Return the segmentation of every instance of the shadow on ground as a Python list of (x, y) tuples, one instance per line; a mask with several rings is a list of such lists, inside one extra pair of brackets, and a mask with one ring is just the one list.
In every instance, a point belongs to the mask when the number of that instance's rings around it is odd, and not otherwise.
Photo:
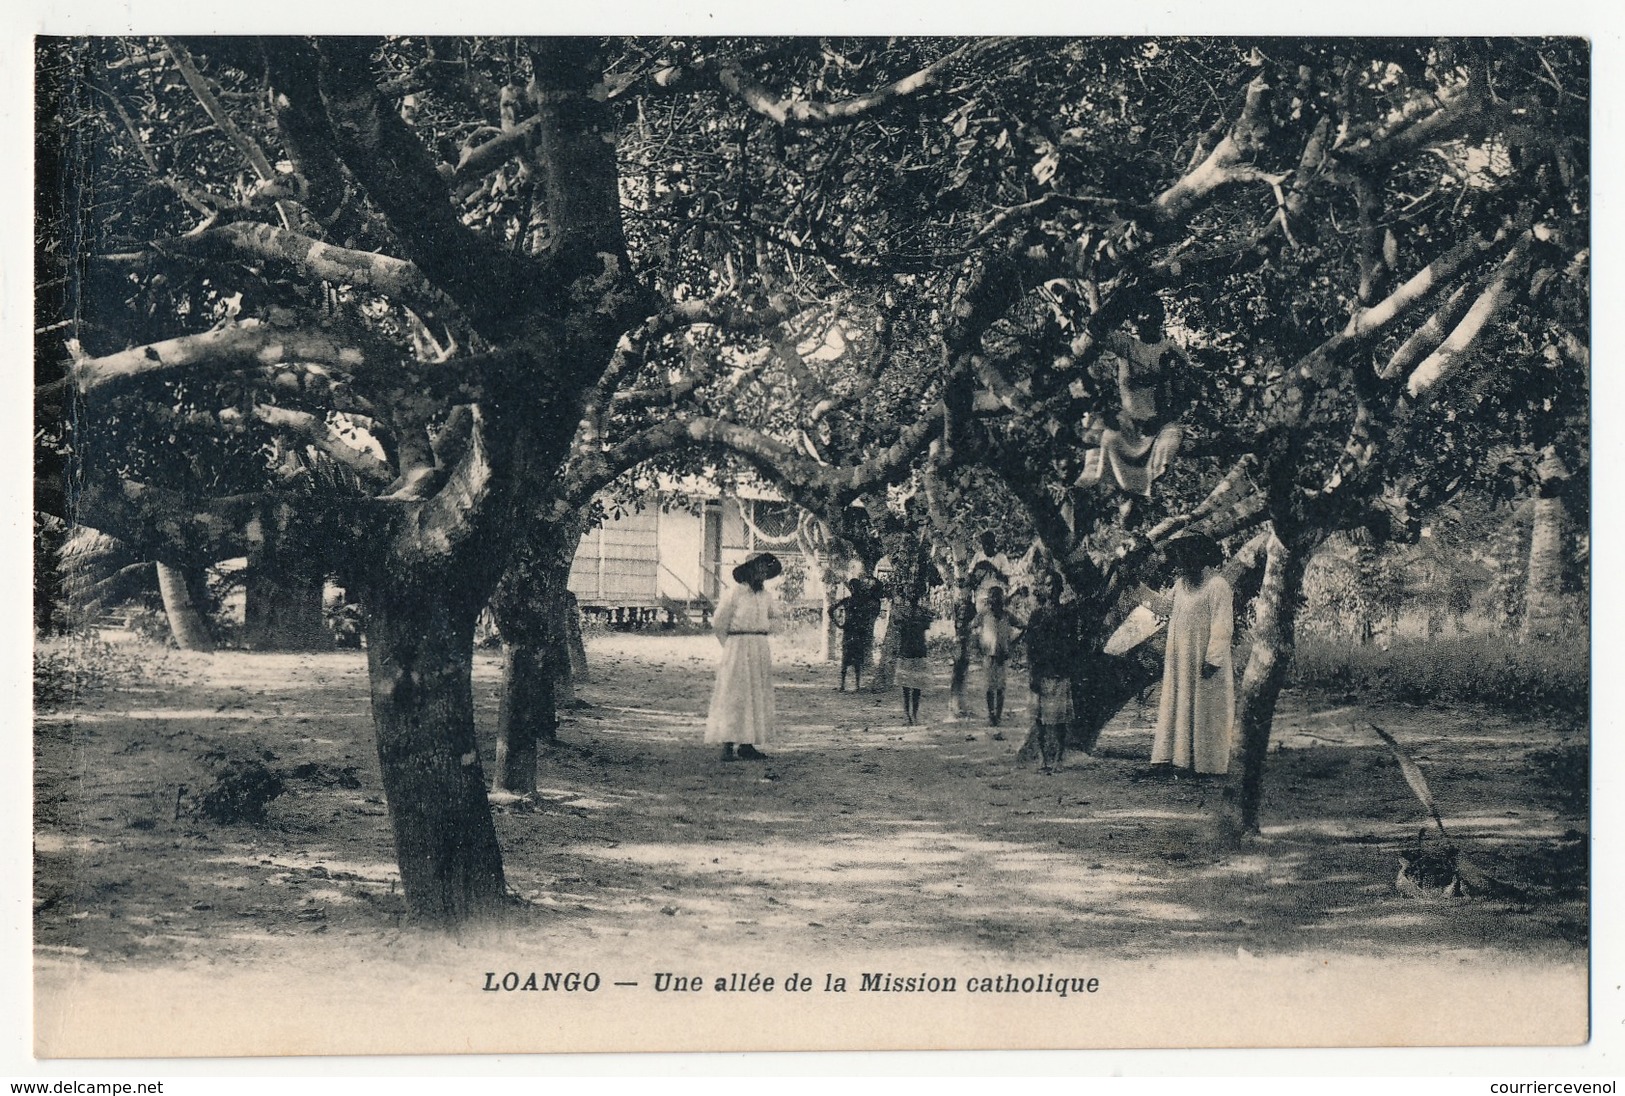
[[(803, 663), (779, 667), (780, 734), (767, 761), (724, 763), (700, 741), (715, 644), (706, 637), (611, 636), (594, 643), (594, 675), (543, 761), (537, 801), (496, 812), (511, 887), (526, 900), (513, 931), (572, 940), (609, 940), (638, 953), (764, 948), (791, 938), (806, 949), (921, 948), (999, 958), (1078, 952), (1117, 959), (1191, 952), (1262, 955), (1317, 950), (1392, 956), (1487, 950), (1583, 959), (1587, 919), (1586, 816), (1562, 761), (1586, 745), (1573, 729), (1483, 712), (1318, 707), (1289, 697), (1278, 722), (1261, 837), (1235, 850), (1212, 840), (1218, 786), (1145, 780), (1153, 709), (1131, 704), (1106, 730), (1095, 758), (1076, 756), (1054, 777), (1014, 762), (1028, 717), (1017, 689), (999, 741), (985, 724), (949, 719), (945, 676), (926, 697), (924, 726), (903, 727), (896, 697), (835, 692), (830, 668)], [(110, 964), (251, 961), (279, 937), (330, 935), (388, 942), (402, 932), (392, 848), (372, 744), (363, 655), (154, 654), (148, 680), (88, 696), (36, 719), (35, 923), (39, 949)], [(1474, 865), (1503, 885), (1494, 897), (1422, 902), (1395, 889), (1399, 855), (1425, 820), (1388, 751), (1362, 728), (1369, 719), (1391, 731), (1427, 771), (1451, 835)], [(222, 756), (256, 759), (284, 781), (262, 824), (214, 824), (195, 813), (196, 796)], [(495, 713), (496, 660), (482, 655), (476, 679), (486, 765)]]

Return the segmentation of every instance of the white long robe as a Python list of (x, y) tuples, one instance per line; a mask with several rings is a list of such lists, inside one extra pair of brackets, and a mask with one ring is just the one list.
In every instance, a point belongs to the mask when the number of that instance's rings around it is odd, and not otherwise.
[(771, 655), (768, 632), (778, 613), (777, 600), (765, 590), (757, 591), (742, 583), (726, 591), (713, 618), (713, 629), (723, 649), (709, 709), (704, 740), (709, 743), (729, 742), (762, 745), (770, 741), (774, 730)]
[[(1222, 774), (1228, 770), (1234, 735), (1234, 691), (1231, 649), (1233, 625), (1233, 595), (1228, 582), (1218, 574), (1210, 574), (1199, 587), (1191, 587), (1183, 577), (1176, 582), (1171, 601), (1161, 701), (1152, 754), (1152, 763), (1166, 762), (1202, 773)], [(1211, 678), (1202, 678), (1204, 663), (1219, 669)]]

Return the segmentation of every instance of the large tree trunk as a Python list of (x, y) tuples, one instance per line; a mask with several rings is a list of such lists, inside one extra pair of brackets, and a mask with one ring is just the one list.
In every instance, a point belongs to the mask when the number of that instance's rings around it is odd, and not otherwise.
[(323, 618), (324, 576), (312, 573), (312, 562), (286, 543), (286, 513), (280, 508), (267, 508), (248, 528), (249, 548), (245, 598), (244, 645), (251, 650), (318, 650), (330, 648), (334, 643)]
[[(559, 707), (573, 700), (573, 680), (581, 638), (575, 600), (566, 587), (581, 532), (580, 523), (572, 520), (534, 533), (516, 553), (491, 600), (491, 608), (505, 645), (503, 692), (499, 706), (493, 795), (526, 795), (535, 793), (538, 749), (556, 741)], [(585, 672), (584, 646), (579, 653), (580, 669)]]
[(369, 591), (367, 631), (371, 692), (379, 758), (408, 912), (416, 920), (436, 924), (453, 924), (494, 913), (506, 900), (503, 867), (476, 745), (471, 688), (472, 645), (477, 609), (436, 583)]
[(839, 663), (842, 652), (841, 628), (837, 625), (834, 605), (844, 594), (843, 586), (849, 563), (844, 557), (831, 554), (823, 567), (823, 593), (821, 615), (822, 633), (821, 655), (823, 662)]
[(158, 562), (156, 566), (160, 593), (172, 636), (180, 649), (194, 651), (214, 651), (216, 646), (207, 621), (198, 604), (197, 590), (202, 583), (184, 569)]
[[(874, 648), (878, 651), (878, 658), (870, 671), (871, 681), (870, 688), (877, 692), (885, 692), (893, 688), (895, 681), (895, 673), (900, 651), (900, 634), (892, 626), (895, 611), (887, 611), (880, 637)], [(890, 610), (895, 610), (898, 603), (894, 597)]]
[(1539, 467), (1540, 480), (1538, 497), (1534, 500), (1531, 539), (1527, 568), (1523, 616), (1519, 636), (1519, 642), (1551, 638), (1561, 630), (1563, 609), (1561, 591), (1564, 539), (1566, 522), (1561, 490), (1566, 471), (1553, 448), (1548, 446)]
[(493, 600), (493, 610), (505, 647), (503, 684), (498, 717), (495, 772), (491, 791), (499, 794), (528, 795), (535, 792), (538, 748), (556, 742), (559, 706), (573, 696), (570, 665), (563, 610), (565, 601), (545, 578), (535, 587)]
[(1251, 643), (1238, 697), (1240, 749), (1231, 764), (1232, 788), (1225, 793), (1235, 812), (1234, 822), (1242, 833), (1257, 833), (1263, 783), (1274, 713), (1287, 673), (1295, 639), (1296, 618), (1302, 595), (1302, 583), (1310, 553), (1308, 547), (1288, 547), (1277, 534), (1268, 540), (1263, 583), (1255, 603)]
[(951, 673), (951, 695), (955, 718), (969, 718), (973, 713), (966, 696), (971, 658), (972, 635), (971, 626), (975, 617), (974, 592), (966, 575), (956, 589), (953, 611), (955, 650)]
[(557, 672), (554, 658), (545, 643), (506, 642), (503, 669), (503, 687), (499, 705), (492, 790), (493, 795), (527, 796), (536, 793), (539, 744), (556, 741), (558, 699), (556, 693)]

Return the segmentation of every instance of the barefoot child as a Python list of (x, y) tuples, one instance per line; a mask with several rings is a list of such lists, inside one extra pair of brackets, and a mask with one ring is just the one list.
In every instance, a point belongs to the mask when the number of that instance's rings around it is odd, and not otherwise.
[(854, 691), (861, 691), (863, 670), (872, 657), (874, 628), (882, 609), (883, 589), (878, 581), (868, 576), (861, 563), (856, 563), (847, 582), (849, 594), (834, 603), (832, 610), (837, 625), (842, 631), (839, 691), (844, 692), (847, 672), (851, 669), (854, 676)]
[(922, 605), (920, 599), (923, 591), (915, 590), (904, 600), (895, 603), (890, 627), (898, 629), (899, 643), (895, 680), (901, 690), (906, 723), (913, 726), (917, 723), (921, 696), (928, 679), (926, 634), (934, 618), (929, 608)]
[(976, 618), (973, 627), (983, 653), (986, 700), (990, 726), (998, 727), (1002, 719), (1005, 697), (1006, 667), (1016, 635), (1013, 622), (1006, 610), (1005, 592), (1002, 587), (994, 586), (988, 592), (987, 608)]
[(1034, 695), (1033, 731), (1043, 774), (1059, 771), (1064, 757), (1067, 737), (1074, 717), (1071, 680), (1076, 662), (1075, 632), (1068, 611), (1060, 604), (1065, 582), (1060, 575), (1052, 573), (1035, 581), (1035, 594), (1038, 603), (1026, 627), (1030, 687)]

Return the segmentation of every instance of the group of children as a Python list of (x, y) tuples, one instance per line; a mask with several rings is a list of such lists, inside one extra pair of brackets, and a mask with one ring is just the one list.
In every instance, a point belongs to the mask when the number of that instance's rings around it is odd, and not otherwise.
[[(1230, 652), (1233, 608), (1231, 588), (1217, 570), (1224, 559), (1215, 541), (1196, 533), (1173, 538), (1164, 551), (1175, 573), (1174, 587), (1165, 595), (1140, 587), (1140, 600), (1168, 622), (1162, 693), (1152, 755), (1153, 770), (1218, 774), (1227, 772), (1234, 731), (1233, 673)], [(1026, 642), (1033, 728), (1020, 756), (1036, 755), (1043, 773), (1059, 771), (1075, 718), (1074, 679), (1087, 651), (1074, 613), (1065, 602), (1066, 584), (1060, 573), (1045, 568), (1029, 579), (1033, 605), (1024, 622), (1015, 617), (1008, 592), (1015, 570), (987, 533), (969, 567), (970, 588), (959, 602), (961, 647), (955, 670), (955, 690), (960, 716), (965, 715), (961, 688), (970, 645), (979, 648), (988, 721), (1001, 741), (1009, 664), (1018, 641)], [(922, 691), (927, 681), (926, 635), (934, 616), (923, 602), (924, 584), (912, 583), (908, 594), (894, 603), (890, 626), (899, 636), (896, 684), (900, 687), (906, 723), (917, 724)], [(867, 663), (877, 610), (872, 617), (846, 611), (841, 684), (843, 691), (849, 658)], [(854, 592), (842, 604), (854, 604), (862, 583), (875, 581), (856, 576), (848, 582)], [(853, 628), (862, 628), (863, 641), (852, 641)], [(860, 676), (859, 663), (850, 666)]]
[[(1227, 772), (1235, 727), (1232, 655), (1233, 598), (1230, 587), (1218, 569), (1224, 558), (1216, 542), (1196, 533), (1173, 538), (1164, 549), (1177, 578), (1167, 595), (1140, 586), (1140, 600), (1168, 622), (1162, 693), (1151, 761), (1154, 770), (1216, 774)], [(1019, 757), (1035, 753), (1045, 774), (1060, 769), (1075, 716), (1074, 684), (1081, 665), (1100, 666), (1079, 634), (1078, 613), (1065, 600), (1066, 584), (1058, 572), (1045, 568), (1029, 581), (1034, 605), (1023, 623), (1013, 615), (1006, 592), (1014, 570), (987, 533), (969, 569), (970, 585), (960, 600), (962, 646), (955, 666), (956, 699), (970, 643), (980, 648), (988, 722), (995, 730), (1003, 721), (1008, 665), (1018, 640), (1025, 640), (1032, 694), (1033, 730)], [(764, 552), (735, 568), (735, 584), (720, 604), (712, 625), (724, 649), (707, 723), (706, 741), (723, 744), (723, 760), (759, 760), (773, 726), (771, 660), (767, 639), (776, 606), (763, 584), (781, 571), (780, 560)], [(894, 599), (890, 626), (899, 639), (895, 676), (908, 725), (918, 723), (921, 696), (929, 680), (926, 636), (935, 616), (925, 602), (933, 569), (923, 552), (898, 584), (902, 593)], [(837, 605), (844, 625), (841, 689), (850, 668), (860, 689), (881, 601), (879, 582), (858, 573), (848, 580), (851, 593)]]

